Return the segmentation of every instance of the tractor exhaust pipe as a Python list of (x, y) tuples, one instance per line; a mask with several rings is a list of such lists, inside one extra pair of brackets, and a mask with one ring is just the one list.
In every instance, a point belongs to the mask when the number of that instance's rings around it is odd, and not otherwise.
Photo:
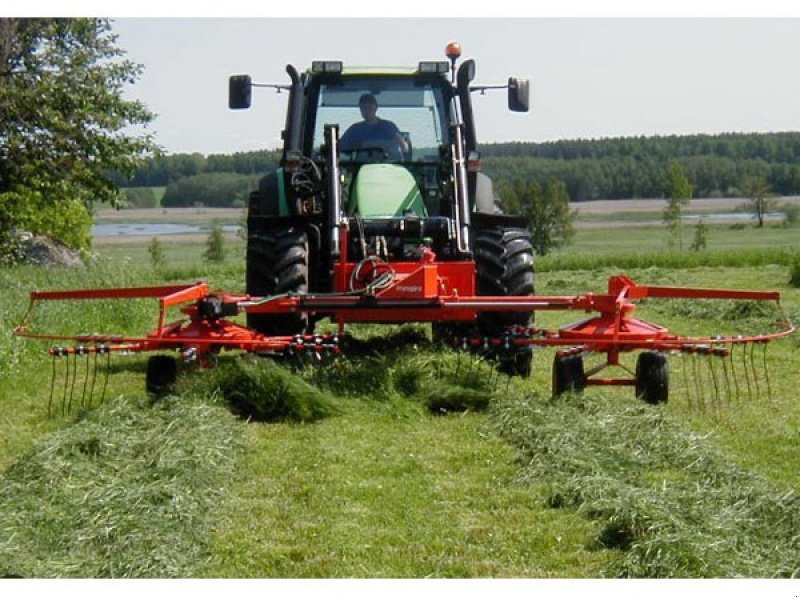
[(338, 158), (339, 154), (338, 143), (338, 125), (325, 125), (324, 132), (325, 145), (327, 149), (326, 156), (326, 164), (328, 175), (328, 195), (330, 223), (330, 251), (332, 259), (336, 260), (339, 256), (339, 249), (340, 235), (339, 228), (341, 224), (342, 215), (341, 173)]
[(464, 154), (462, 125), (452, 125), (451, 130), (451, 137), (453, 141), (451, 148), (453, 170), (455, 179), (454, 184), (455, 199), (454, 206), (454, 215), (456, 223), (456, 242), (458, 251), (464, 255), (470, 255), (470, 230), (471, 226), (467, 176), (466, 160)]

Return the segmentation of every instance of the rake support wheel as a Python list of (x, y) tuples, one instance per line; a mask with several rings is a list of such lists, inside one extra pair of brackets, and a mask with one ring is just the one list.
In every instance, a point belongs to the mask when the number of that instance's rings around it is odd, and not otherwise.
[(635, 378), (636, 396), (645, 402), (654, 405), (666, 403), (668, 399), (669, 382), (667, 360), (665, 355), (654, 352), (641, 352), (637, 360)]
[(146, 391), (150, 394), (157, 396), (169, 394), (172, 390), (177, 378), (177, 361), (173, 356), (159, 355), (155, 355), (148, 358), (146, 374)]
[(552, 373), (552, 392), (554, 397), (570, 392), (581, 392), (586, 386), (586, 377), (583, 362), (583, 356), (579, 355), (557, 356), (554, 359)]

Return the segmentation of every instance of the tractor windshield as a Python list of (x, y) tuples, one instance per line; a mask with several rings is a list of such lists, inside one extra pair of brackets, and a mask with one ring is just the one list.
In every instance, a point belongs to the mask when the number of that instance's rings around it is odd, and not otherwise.
[(338, 124), (340, 133), (340, 150), (342, 159), (360, 162), (426, 162), (439, 160), (439, 147), (445, 142), (446, 128), (442, 90), (429, 81), (384, 77), (345, 78), (334, 83), (320, 84), (316, 113), (314, 136), (314, 151), (319, 152), (324, 140), (323, 133), (325, 124)]

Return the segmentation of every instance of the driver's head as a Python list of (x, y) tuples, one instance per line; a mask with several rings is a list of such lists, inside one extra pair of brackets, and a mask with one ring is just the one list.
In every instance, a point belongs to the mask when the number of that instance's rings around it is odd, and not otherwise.
[(359, 99), (359, 107), (363, 118), (368, 121), (373, 120), (376, 116), (378, 105), (377, 101), (374, 95), (369, 93), (364, 93)]

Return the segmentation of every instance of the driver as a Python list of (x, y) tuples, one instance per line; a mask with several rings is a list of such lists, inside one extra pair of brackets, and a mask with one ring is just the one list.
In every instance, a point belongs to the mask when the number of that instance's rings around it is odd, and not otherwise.
[(392, 121), (381, 119), (377, 116), (378, 104), (374, 94), (366, 93), (359, 98), (359, 107), (363, 121), (350, 126), (340, 139), (340, 147), (342, 151), (349, 152), (356, 151), (360, 148), (379, 147), (397, 153), (405, 153), (409, 150), (408, 145), (398, 128)]

